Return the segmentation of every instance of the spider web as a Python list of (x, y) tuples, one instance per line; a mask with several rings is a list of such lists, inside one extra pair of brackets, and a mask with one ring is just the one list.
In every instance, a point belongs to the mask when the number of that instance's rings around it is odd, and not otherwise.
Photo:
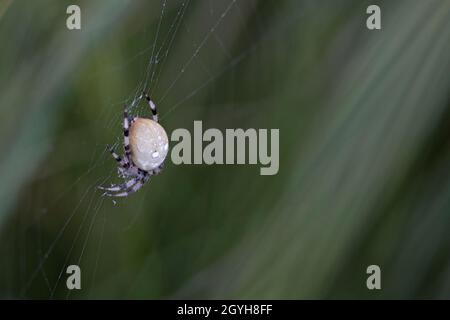
[[(234, 73), (242, 61), (253, 55), (273, 37), (277, 36), (289, 23), (289, 19), (280, 27), (244, 46), (233, 45), (239, 38), (250, 39), (247, 21), (248, 15), (258, 9), (256, 3), (245, 4), (246, 10), (242, 9), (242, 0), (204, 1), (200, 3), (191, 0), (175, 1), (163, 0), (152, 2), (150, 6), (156, 12), (151, 23), (143, 27), (144, 48), (120, 64), (109, 67), (111, 75), (116, 77), (133, 66), (140, 66), (141, 71), (140, 78), (127, 98), (108, 102), (101, 108), (95, 121), (109, 136), (109, 141), (96, 142), (86, 170), (76, 176), (71, 184), (62, 188), (57, 197), (46, 203), (42, 204), (31, 225), (19, 232), (23, 247), (31, 247), (36, 250), (37, 259), (32, 261), (21, 261), (24, 270), (20, 272), (20, 292), (12, 294), (22, 297), (60, 298), (83, 297), (97, 297), (97, 287), (102, 287), (97, 276), (113, 262), (104, 260), (103, 254), (105, 233), (116, 234), (120, 237), (127, 237), (142, 217), (144, 205), (150, 197), (153, 202), (164, 186), (158, 188), (156, 179), (128, 198), (116, 200), (103, 197), (97, 186), (119, 181), (116, 172), (116, 164), (105, 147), (110, 142), (120, 154), (122, 143), (121, 127), (123, 106), (128, 106), (132, 115), (148, 117), (150, 112), (142, 99), (142, 92), (148, 92), (157, 106), (162, 124), (170, 128), (170, 118), (182, 109), (184, 115), (188, 115), (195, 103), (194, 99), (202, 92), (213, 104), (218, 91), (214, 84), (227, 73)], [(82, 268), (83, 289), (80, 294), (66, 289), (66, 267), (72, 264), (78, 265)], [(66, 200), (74, 203), (73, 210), (61, 214), (58, 220), (54, 215)], [(126, 283), (125, 296), (130, 295), (136, 282)], [(44, 241), (42, 225), (50, 224), (50, 233)], [(137, 281), (145, 266), (138, 266)], [(187, 126), (194, 120), (193, 116), (182, 123)], [(226, 37), (233, 28), (234, 35)], [(74, 201), (73, 194), (81, 194)], [(200, 16), (207, 20), (199, 23)], [(202, 55), (206, 48), (209, 56)], [(257, 24), (261, 28), (262, 22), (258, 20)], [(27, 242), (34, 242), (33, 247)], [(148, 251), (151, 257), (151, 246)], [(114, 222), (109, 223), (114, 216)]]

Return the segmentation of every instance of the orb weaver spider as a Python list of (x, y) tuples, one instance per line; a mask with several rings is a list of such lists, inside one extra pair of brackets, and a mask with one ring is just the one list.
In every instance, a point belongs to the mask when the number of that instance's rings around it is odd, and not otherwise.
[(126, 197), (142, 188), (143, 185), (149, 181), (151, 176), (159, 174), (162, 170), (169, 147), (169, 142), (167, 134), (165, 130), (159, 123), (158, 115), (155, 103), (151, 99), (144, 91), (140, 98), (145, 97), (152, 113), (152, 118), (131, 117), (128, 113), (128, 109), (125, 105), (123, 117), (123, 141), (124, 153), (123, 157), (119, 156), (112, 147), (109, 146), (109, 151), (114, 159), (119, 163), (118, 171), (120, 176), (125, 179), (130, 178), (128, 181), (108, 187), (99, 186), (99, 188), (105, 191), (104, 196), (121, 197)]

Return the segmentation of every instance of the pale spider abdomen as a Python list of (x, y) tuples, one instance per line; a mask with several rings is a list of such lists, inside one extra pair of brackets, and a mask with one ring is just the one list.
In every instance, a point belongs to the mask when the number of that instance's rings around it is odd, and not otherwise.
[(136, 166), (143, 170), (148, 171), (158, 168), (164, 161), (167, 155), (169, 146), (168, 137), (163, 127), (155, 121), (145, 118), (136, 118), (130, 128), (130, 140), (131, 156), (133, 161)]

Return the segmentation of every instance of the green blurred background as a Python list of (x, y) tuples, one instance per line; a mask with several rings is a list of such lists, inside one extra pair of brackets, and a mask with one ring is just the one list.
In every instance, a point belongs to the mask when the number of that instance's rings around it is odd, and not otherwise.
[[(111, 1), (1, 0), (0, 5), (0, 147), (0, 298), (141, 298), (289, 298), (450, 298), (450, 135), (449, 124), (450, 0), (367, 1), (297, 0), (268, 1), (242, 0), (168, 1), (163, 13), (161, 1)], [(202, 120), (204, 128), (280, 128), (280, 170), (276, 176), (259, 176), (259, 166), (227, 165), (173, 165), (168, 158), (165, 171), (137, 193), (115, 204), (95, 190), (99, 184), (118, 182), (114, 162), (105, 149), (107, 143), (121, 143), (121, 116), (124, 103), (130, 103), (154, 69), (158, 77), (149, 88), (169, 135), (175, 128), (193, 128), (193, 120)], [(82, 271), (82, 290), (69, 292), (66, 287), (66, 265), (79, 264)], [(82, 9), (82, 30), (69, 32), (66, 27), (66, 7), (77, 3)], [(366, 27), (366, 7), (377, 3), (382, 9), (382, 30), (370, 32)], [(366, 267), (373, 264), (381, 266), (382, 291), (366, 289)], [(154, 43), (160, 59), (157, 64), (149, 63)], [(136, 115), (149, 114), (143, 104), (133, 109)]]

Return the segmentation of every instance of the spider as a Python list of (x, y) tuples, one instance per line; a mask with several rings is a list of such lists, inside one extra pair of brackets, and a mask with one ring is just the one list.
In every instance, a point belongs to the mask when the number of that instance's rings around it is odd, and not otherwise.
[(151, 176), (159, 174), (163, 168), (164, 161), (167, 155), (169, 146), (168, 137), (165, 130), (159, 123), (157, 110), (155, 104), (145, 92), (141, 97), (145, 97), (152, 112), (152, 119), (135, 117), (129, 117), (127, 106), (125, 105), (123, 119), (124, 151), (124, 156), (122, 157), (115, 153), (114, 147), (108, 147), (112, 156), (119, 164), (118, 170), (119, 176), (125, 179), (130, 178), (129, 180), (121, 184), (112, 185), (109, 187), (98, 187), (105, 191), (104, 196), (125, 197), (139, 190), (145, 183), (149, 181)]

